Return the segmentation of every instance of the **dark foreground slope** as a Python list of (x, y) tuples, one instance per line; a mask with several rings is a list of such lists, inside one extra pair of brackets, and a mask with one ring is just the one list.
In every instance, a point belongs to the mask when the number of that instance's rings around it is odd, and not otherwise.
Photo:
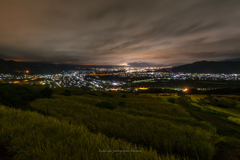
[[(157, 94), (140, 95), (119, 93), (99, 92), (90, 92), (73, 89), (68, 89), (67, 95), (65, 89), (55, 89), (52, 97), (48, 98), (38, 98), (33, 101), (29, 101), (26, 107), (22, 108), (18, 106), (19, 110), (5, 106), (0, 107), (0, 143), (4, 146), (3, 151), (13, 155), (13, 159), (179, 159), (198, 159), (211, 160), (218, 152), (217, 146), (223, 139), (217, 135), (217, 129), (207, 122), (199, 121), (191, 116), (184, 108), (173, 101), (169, 101), (169, 98), (175, 99), (177, 103), (177, 97), (161, 97)], [(120, 150), (130, 150), (123, 154), (119, 154)], [(100, 152), (100, 150), (109, 150), (106, 152)], [(117, 152), (111, 152), (114, 150), (118, 150)]]

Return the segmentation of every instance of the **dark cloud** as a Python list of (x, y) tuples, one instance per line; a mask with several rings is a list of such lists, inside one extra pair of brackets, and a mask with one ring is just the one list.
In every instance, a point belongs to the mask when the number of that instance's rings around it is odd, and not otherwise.
[(197, 0), (169, 1), (155, 0), (144, 1), (140, 0), (101, 0), (97, 1), (89, 0), (72, 0), (68, 1), (62, 0), (21, 0), (10, 0), (8, 1), (0, 1), (0, 58), (36, 61), (43, 61), (55, 63), (97, 64), (112, 65), (171, 65), (188, 63), (200, 60), (216, 60), (231, 59), (240, 57), (240, 20), (240, 9), (239, 11), (240, 1), (236, 0)]

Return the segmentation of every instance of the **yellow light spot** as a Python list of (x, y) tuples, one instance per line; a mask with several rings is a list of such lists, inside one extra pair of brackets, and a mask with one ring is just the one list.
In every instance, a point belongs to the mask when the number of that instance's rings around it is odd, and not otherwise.
[(117, 91), (119, 89), (112, 88), (110, 89), (107, 90)]
[(90, 76), (104, 76), (108, 74), (106, 74), (90, 74)]
[(19, 81), (15, 81), (12, 83), (21, 83)]
[(147, 90), (149, 88), (139, 88), (137, 89), (143, 90)]

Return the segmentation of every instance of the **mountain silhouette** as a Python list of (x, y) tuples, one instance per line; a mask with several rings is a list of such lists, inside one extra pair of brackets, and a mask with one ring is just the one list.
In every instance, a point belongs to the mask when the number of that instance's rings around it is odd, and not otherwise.
[(181, 66), (174, 67), (172, 68), (172, 72), (176, 72), (191, 73), (220, 73), (231, 74), (233, 73), (240, 74), (240, 60), (238, 61), (233, 61), (228, 60), (224, 61), (201, 61), (195, 62), (191, 64), (179, 65)]

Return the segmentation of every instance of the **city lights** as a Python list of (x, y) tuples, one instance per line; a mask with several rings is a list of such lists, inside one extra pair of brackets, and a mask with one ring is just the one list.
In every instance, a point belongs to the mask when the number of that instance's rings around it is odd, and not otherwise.
[[(69, 87), (86, 88), (92, 91), (118, 91), (137, 90), (141, 91), (148, 90), (155, 87), (163, 89), (168, 89), (186, 92), (189, 92), (189, 86), (181, 87), (182, 86), (167, 87), (165, 88), (166, 85), (170, 85), (175, 81), (182, 83), (182, 81), (189, 81), (194, 83), (196, 82), (201, 83), (205, 81), (213, 81), (210, 83), (215, 83), (218, 85), (219, 81), (229, 81), (227, 80), (235, 81), (240, 80), (240, 74), (213, 74), (205, 73), (207, 74), (191, 73), (172, 73), (170, 69), (166, 69), (164, 72), (160, 70), (162, 68), (156, 67), (114, 67), (112, 68), (92, 68), (71, 70), (67, 71), (63, 71), (57, 74), (50, 74), (46, 75), (42, 74), (31, 75), (29, 71), (30, 70), (20, 71), (26, 74), (18, 75), (19, 76), (8, 74), (1, 74), (0, 79), (4, 79), (0, 82), (3, 83), (16, 83), (28, 85), (46, 85), (54, 87)], [(197, 90), (204, 91), (202, 90), (216, 89), (216, 87), (206, 88), (199, 88), (198, 86)], [(4, 80), (5, 78), (9, 80)], [(143, 84), (143, 88), (141, 84)], [(126, 89), (130, 87), (130, 89)]]

